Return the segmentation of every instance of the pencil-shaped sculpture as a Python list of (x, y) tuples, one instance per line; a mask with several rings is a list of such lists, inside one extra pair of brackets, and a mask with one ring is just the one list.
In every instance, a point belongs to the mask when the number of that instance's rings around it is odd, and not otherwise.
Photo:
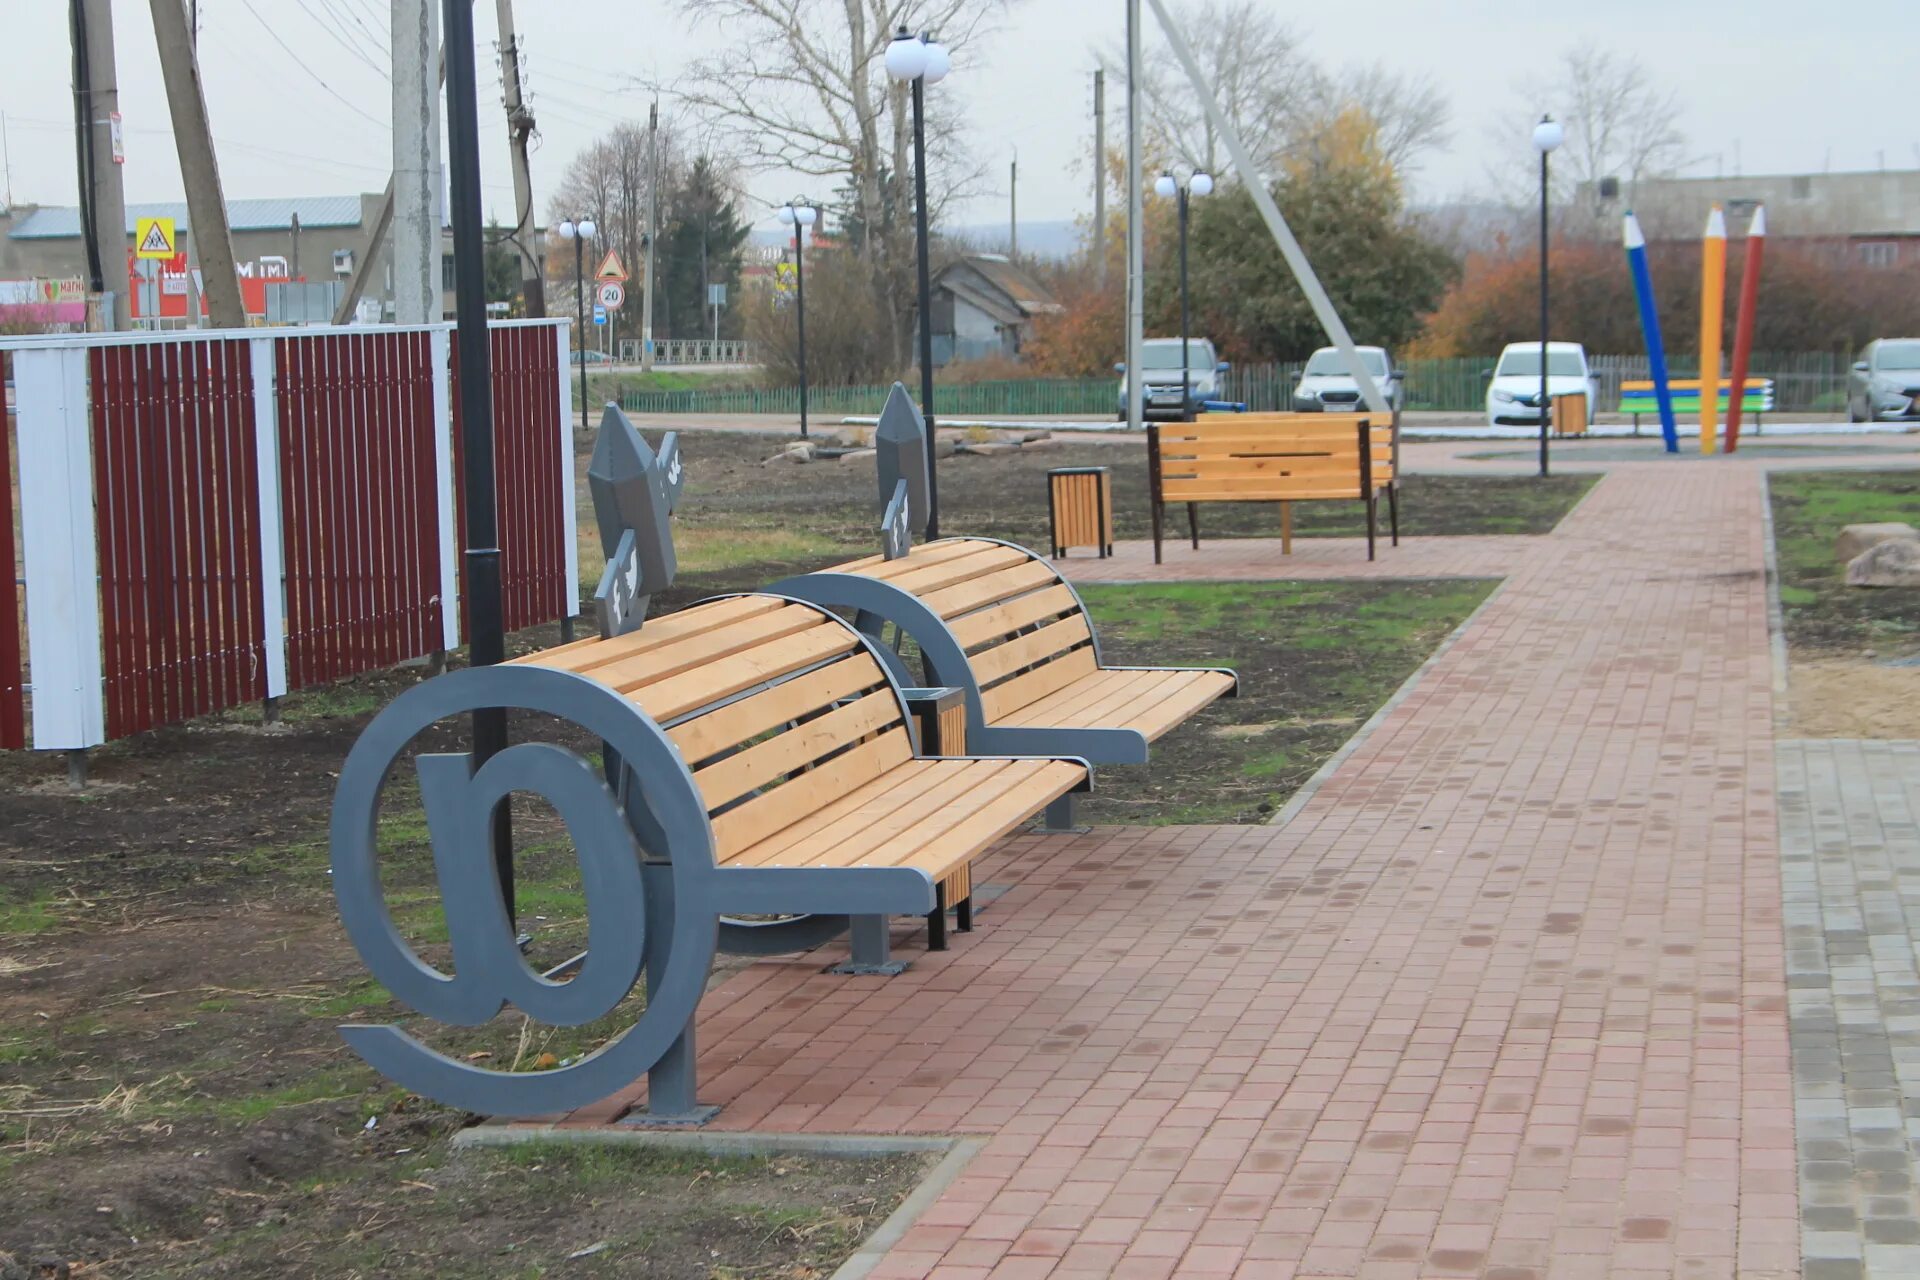
[(1678, 453), (1677, 429), (1665, 351), (1657, 313), (1644, 236), (1635, 215), (1629, 210), (1624, 217), (1624, 242), (1636, 293), (1643, 336), (1648, 355), (1666, 452)]
[(1765, 231), (1764, 205), (1755, 208), (1747, 236), (1732, 358), (1730, 402), (1727, 424), (1726, 450), (1730, 453), (1736, 451), (1741, 423), (1745, 387), (1750, 361), (1757, 307), (1757, 290), (1764, 255)]
[(1725, 222), (1721, 207), (1717, 203), (1711, 209), (1703, 243), (1702, 307), (1699, 364), (1701, 451), (1705, 454), (1714, 454), (1716, 446), (1724, 299), (1726, 240)]

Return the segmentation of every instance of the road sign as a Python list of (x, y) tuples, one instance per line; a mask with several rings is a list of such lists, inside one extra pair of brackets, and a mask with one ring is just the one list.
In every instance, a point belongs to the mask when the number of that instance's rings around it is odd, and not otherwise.
[(596, 325), (605, 325), (608, 321), (608, 314), (607, 310), (604, 306), (596, 305), (593, 312), (593, 320)]
[(136, 225), (136, 257), (142, 259), (170, 259), (175, 256), (176, 233), (175, 220), (171, 218), (138, 218)]
[(708, 304), (717, 307), (726, 305), (727, 299), (727, 285), (723, 283), (708, 284)]
[(595, 275), (596, 280), (624, 282), (630, 278), (617, 251), (609, 250)]
[(618, 311), (624, 303), (625, 296), (623, 284), (616, 280), (607, 280), (600, 283), (597, 293), (599, 306), (611, 311)]

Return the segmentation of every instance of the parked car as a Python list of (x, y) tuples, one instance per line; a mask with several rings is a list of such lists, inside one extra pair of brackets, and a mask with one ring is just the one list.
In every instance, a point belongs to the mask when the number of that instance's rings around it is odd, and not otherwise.
[[(1143, 342), (1142, 353), (1144, 392), (1143, 419), (1157, 416), (1178, 419), (1184, 416), (1181, 393), (1182, 338), (1148, 338)], [(1219, 359), (1210, 339), (1194, 337), (1187, 341), (1188, 373), (1192, 397), (1196, 404), (1218, 398), (1219, 375), (1228, 371), (1231, 365)], [(1115, 369), (1121, 376), (1117, 396), (1117, 419), (1126, 421), (1130, 379), (1124, 364), (1116, 364)]]
[[(1349, 372), (1345, 361), (1336, 348), (1325, 347), (1315, 351), (1307, 361), (1300, 381), (1293, 392), (1293, 409), (1297, 412), (1353, 412), (1364, 408), (1358, 384)], [(1368, 372), (1381, 387), (1393, 412), (1398, 413), (1405, 405), (1404, 374), (1394, 366), (1387, 351), (1379, 346), (1360, 346), (1355, 349)]]
[[(1490, 380), (1486, 397), (1486, 412), (1490, 425), (1537, 425), (1541, 419), (1540, 391), (1541, 345), (1538, 341), (1507, 344), (1494, 368), (1486, 372)], [(1586, 394), (1589, 421), (1597, 410), (1600, 385), (1598, 375), (1592, 372), (1583, 345), (1570, 342), (1547, 342), (1547, 395)]]
[(612, 363), (610, 357), (605, 353), (597, 350), (589, 349), (584, 350), (576, 349), (572, 352), (571, 361), (572, 365)]
[(1847, 411), (1850, 422), (1920, 419), (1920, 339), (1883, 339), (1868, 343), (1851, 369), (1848, 385)]

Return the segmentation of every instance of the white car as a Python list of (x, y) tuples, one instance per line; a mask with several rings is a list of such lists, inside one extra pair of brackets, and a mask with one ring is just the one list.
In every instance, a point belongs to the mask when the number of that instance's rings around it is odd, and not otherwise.
[[(1357, 382), (1348, 371), (1344, 360), (1336, 348), (1325, 347), (1315, 351), (1306, 362), (1301, 379), (1293, 391), (1292, 401), (1294, 412), (1355, 412), (1365, 409)], [(1386, 350), (1377, 346), (1358, 346), (1356, 352), (1395, 412), (1404, 408), (1404, 374), (1394, 367)]]
[[(1540, 342), (1525, 342), (1506, 345), (1493, 371), (1486, 395), (1487, 418), (1490, 425), (1538, 425), (1542, 417), (1539, 401), (1541, 377)], [(1569, 342), (1548, 342), (1547, 349), (1547, 395), (1586, 394), (1589, 421), (1596, 412), (1599, 393), (1599, 377), (1591, 371), (1583, 345)]]
[[(1145, 391), (1142, 420), (1162, 415), (1178, 419), (1184, 417), (1181, 393), (1182, 338), (1146, 338), (1142, 350)], [(1204, 401), (1218, 399), (1218, 376), (1230, 370), (1230, 364), (1219, 360), (1210, 339), (1195, 337), (1187, 341), (1188, 378), (1195, 407)], [(1121, 376), (1117, 399), (1117, 420), (1127, 420), (1129, 380), (1125, 364), (1116, 364), (1115, 369)]]

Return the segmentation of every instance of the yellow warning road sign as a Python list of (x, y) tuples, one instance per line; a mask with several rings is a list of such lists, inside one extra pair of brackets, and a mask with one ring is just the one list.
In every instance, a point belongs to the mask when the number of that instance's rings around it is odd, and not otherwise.
[(624, 282), (630, 278), (617, 251), (609, 250), (595, 275), (596, 280)]
[(175, 220), (171, 218), (139, 218), (136, 223), (136, 257), (140, 259), (172, 259), (176, 253), (176, 233)]

